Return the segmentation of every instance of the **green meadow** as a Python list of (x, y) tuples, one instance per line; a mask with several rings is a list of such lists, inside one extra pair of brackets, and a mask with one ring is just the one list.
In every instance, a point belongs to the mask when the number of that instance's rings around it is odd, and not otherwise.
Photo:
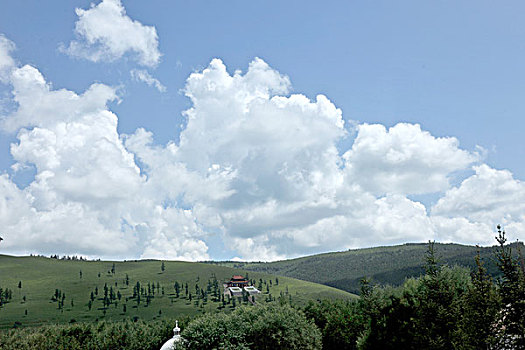
[[(221, 266), (211, 263), (191, 263), (187, 262), (146, 260), (134, 261), (95, 261), (63, 260), (40, 257), (16, 257), (0, 255), (0, 288), (10, 290), (11, 297), (0, 308), (0, 328), (35, 326), (45, 324), (138, 319), (146, 321), (167, 318), (172, 319), (212, 312), (228, 312), (248, 301), (239, 299), (234, 301), (223, 297), (223, 283), (236, 274), (246, 276), (263, 292), (254, 299), (257, 304), (280, 299), (303, 306), (308, 300), (327, 299), (352, 299), (355, 295), (323, 285), (285, 277)], [(176, 281), (179, 286), (178, 298), (175, 288)]]

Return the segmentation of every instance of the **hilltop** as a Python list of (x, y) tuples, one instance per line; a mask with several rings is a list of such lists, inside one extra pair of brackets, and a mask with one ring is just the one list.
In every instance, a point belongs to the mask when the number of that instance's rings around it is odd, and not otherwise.
[[(200, 314), (219, 311), (230, 312), (234, 307), (235, 302), (222, 299), (222, 283), (235, 275), (245, 275), (263, 292), (256, 301), (262, 303), (271, 298), (275, 299), (284, 298), (288, 302), (303, 304), (310, 300), (321, 298), (336, 299), (349, 299), (357, 296), (337, 289), (318, 284), (287, 277), (275, 276), (261, 272), (249, 272), (239, 269), (209, 264), (172, 261), (94, 261), (62, 260), (40, 257), (17, 257), (0, 255), (0, 288), (10, 290), (11, 299), (0, 307), (0, 328), (7, 328), (16, 325), (39, 325), (49, 323), (88, 322), (98, 320), (108, 320), (139, 319), (147, 321), (156, 319), (190, 317)], [(179, 286), (179, 294), (178, 298), (175, 288), (176, 281)]]
[[(359, 293), (360, 281), (365, 276), (375, 283), (383, 284), (400, 285), (408, 277), (416, 277), (424, 273), (424, 260), (428, 245), (424, 243), (418, 244), (407, 243), (403, 245), (368, 248), (321, 254), (287, 260), (268, 263), (237, 263), (229, 262), (223, 264), (247, 270), (261, 272), (290, 277), (322, 284), (333, 287), (353, 293)], [(435, 251), (440, 263), (452, 266), (456, 265), (468, 267), (473, 267), (475, 263), (474, 259), (479, 247), (456, 244), (445, 244), (435, 243)], [(496, 246), (479, 248), (481, 256), (489, 273), (493, 276), (498, 276), (498, 271), (494, 258)], [(514, 252), (517, 252), (518, 243), (512, 243)], [(519, 244), (523, 252), (523, 243)]]
[[(49, 323), (86, 322), (101, 320), (141, 319), (145, 321), (196, 315), (209, 312), (229, 312), (234, 309), (233, 301), (222, 300), (222, 284), (234, 275), (247, 276), (263, 293), (258, 297), (257, 302), (283, 298), (296, 304), (305, 304), (308, 300), (325, 299), (346, 299), (355, 298), (360, 286), (359, 281), (365, 276), (375, 283), (399, 285), (408, 277), (416, 277), (422, 274), (427, 244), (405, 244), (396, 246), (370, 248), (328, 253), (268, 263), (216, 262), (196, 263), (173, 261), (141, 260), (137, 261), (93, 261), (63, 260), (40, 257), (14, 257), (0, 254), (0, 288), (4, 291), (10, 289), (11, 299), (0, 307), (0, 328), (12, 327), (15, 323), (23, 326)], [(473, 267), (478, 248), (473, 246), (435, 243), (435, 252), (441, 264)], [(490, 275), (499, 276), (494, 259), (495, 246), (478, 249)], [(175, 287), (176, 282), (180, 288), (178, 298)], [(517, 243), (513, 243), (513, 249), (517, 252)]]

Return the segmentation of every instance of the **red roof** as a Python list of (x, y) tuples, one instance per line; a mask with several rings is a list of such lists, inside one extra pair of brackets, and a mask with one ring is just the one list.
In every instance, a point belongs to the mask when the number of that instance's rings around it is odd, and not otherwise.
[(232, 278), (232, 280), (244, 280), (244, 277), (240, 275), (234, 275)]

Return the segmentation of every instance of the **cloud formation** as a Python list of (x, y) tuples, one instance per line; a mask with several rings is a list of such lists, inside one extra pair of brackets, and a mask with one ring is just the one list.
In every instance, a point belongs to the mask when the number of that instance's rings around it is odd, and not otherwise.
[[(476, 239), (482, 240), (483, 235), (491, 237), (496, 225), (501, 224), (511, 233), (519, 236), (525, 234), (525, 182), (514, 179), (509, 170), (496, 170), (485, 164), (474, 167), (475, 174), (467, 178), (457, 187), (449, 189), (446, 193), (432, 208), (432, 214), (437, 224), (446, 227), (439, 230), (444, 234), (451, 235), (450, 240), (455, 239), (463, 240)], [(450, 222), (455, 223), (454, 227), (448, 227)]]
[(159, 92), (166, 92), (166, 87), (157, 79), (153, 77), (145, 70), (134, 69), (130, 71), (131, 76), (134, 80), (143, 82), (147, 84), (148, 86), (152, 86), (156, 88)]
[(36, 68), (28, 65), (13, 70), (10, 79), (13, 89), (13, 98), (19, 108), (1, 121), (5, 130), (17, 130), (18, 142), (11, 145), (11, 153), (15, 161), (13, 168), (35, 167), (35, 179), (26, 188), (18, 188), (6, 174), (0, 176), (0, 226), (5, 237), (5, 248), (18, 253), (40, 252), (45, 253), (59, 252), (111, 257), (169, 257), (173, 259), (200, 260), (208, 258), (206, 244), (199, 238), (205, 235), (190, 211), (164, 204), (156, 195), (136, 164), (134, 155), (125, 148), (122, 137), (117, 131), (118, 117), (107, 109), (107, 103), (116, 98), (115, 88), (95, 83), (80, 95), (68, 90), (53, 90)]
[(479, 159), (479, 155), (460, 149), (458, 140), (452, 137), (436, 138), (426, 131), (422, 131), (420, 125), (414, 124), (401, 123), (387, 129), (382, 125), (374, 125), (364, 124), (357, 126), (357, 136), (350, 150), (343, 155), (349, 175), (353, 180), (369, 191), (380, 195), (388, 193), (417, 194), (445, 191), (449, 188), (449, 175), (456, 171), (462, 170)]
[(0, 34), (0, 82), (5, 83), (9, 81), (10, 71), (14, 68), (15, 64), (14, 60), (11, 55), (11, 53), (15, 48), (15, 44), (4, 36), (3, 34)]
[(97, 5), (92, 4), (90, 9), (86, 10), (77, 8), (76, 12), (78, 19), (75, 25), (75, 32), (77, 39), (70, 42), (69, 46), (62, 48), (63, 51), (72, 56), (86, 59), (95, 62), (106, 61), (110, 62), (121, 58), (129, 53), (134, 60), (142, 66), (153, 67), (157, 66), (160, 61), (161, 54), (158, 48), (158, 37), (155, 27), (145, 25), (127, 16), (126, 11), (120, 0), (104, 0)]
[[(139, 127), (131, 136), (117, 133), (118, 118), (107, 105), (118, 98), (114, 87), (96, 83), (80, 94), (66, 89), (54, 90), (37, 68), (27, 65), (19, 67), (5, 50), (5, 81), (12, 85), (12, 98), (17, 106), (15, 111), (1, 120), (3, 131), (16, 132), (17, 142), (12, 144), (13, 169), (34, 168), (36, 175), (27, 187), (18, 187), (7, 173), (0, 175), (0, 227), (5, 239), (3, 245), (9, 252), (76, 253), (95, 256), (127, 258), (136, 257), (195, 260), (207, 259), (210, 241), (222, 240), (232, 257), (257, 260), (271, 260), (325, 251), (432, 239), (465, 243), (492, 243), (494, 224), (501, 223), (518, 235), (525, 233), (525, 187), (509, 171), (493, 169), (480, 162), (479, 154), (460, 148), (457, 138), (436, 138), (418, 125), (400, 123), (388, 129), (381, 125), (360, 124), (353, 130), (346, 124), (341, 110), (325, 96), (319, 95), (312, 100), (301, 94), (291, 94), (291, 80), (256, 57), (245, 72), (229, 73), (221, 60), (215, 59), (204, 69), (189, 75), (184, 91), (192, 106), (184, 112), (187, 122), (179, 138), (164, 145), (156, 144), (152, 133)], [(431, 194), (439, 199), (432, 207), (409, 198), (417, 194)], [(451, 175), (468, 172), (473, 167), (475, 173), (455, 187), (450, 186)], [(337, 146), (354, 131), (356, 136), (350, 148), (341, 150)], [(4, 40), (0, 44), (12, 50), (13, 44)]]
[[(289, 79), (272, 69), (262, 60), (254, 59), (246, 73), (236, 72), (231, 76), (221, 60), (214, 59), (204, 71), (194, 73), (188, 78), (185, 92), (194, 106), (185, 112), (188, 122), (181, 134), (179, 144), (172, 144), (162, 151), (145, 143), (133, 149), (147, 165), (152, 163), (147, 158), (154, 158), (157, 164), (178, 163), (193, 176), (194, 184), (205, 178), (208, 184), (219, 181), (212, 198), (188, 183), (184, 190), (183, 202), (191, 207), (198, 220), (223, 232), (224, 240), (245, 259), (277, 259), (300, 254), (381, 244), (389, 244), (437, 239), (474, 243), (491, 243), (492, 235), (485, 230), (491, 223), (483, 221), (466, 223), (428, 214), (432, 210), (406, 196), (417, 194), (442, 193), (450, 189), (450, 177), (459, 172), (464, 172), (481, 159), (478, 154), (461, 149), (457, 138), (437, 138), (417, 125), (402, 123), (387, 129), (381, 125), (360, 124), (356, 130), (357, 135), (351, 148), (345, 152), (339, 152), (336, 146), (347, 134), (341, 111), (323, 95), (312, 101), (300, 94), (289, 95), (290, 85)], [(160, 178), (160, 169), (164, 167), (147, 167), (147, 176)], [(482, 234), (466, 237), (467, 227), (471, 231), (482, 227)]]

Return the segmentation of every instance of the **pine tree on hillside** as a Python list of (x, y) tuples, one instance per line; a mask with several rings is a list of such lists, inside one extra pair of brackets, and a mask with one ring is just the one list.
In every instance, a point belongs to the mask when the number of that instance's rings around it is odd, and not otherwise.
[(176, 298), (179, 298), (180, 288), (180, 286), (178, 282), (176, 281), (174, 284), (175, 294), (176, 292)]

